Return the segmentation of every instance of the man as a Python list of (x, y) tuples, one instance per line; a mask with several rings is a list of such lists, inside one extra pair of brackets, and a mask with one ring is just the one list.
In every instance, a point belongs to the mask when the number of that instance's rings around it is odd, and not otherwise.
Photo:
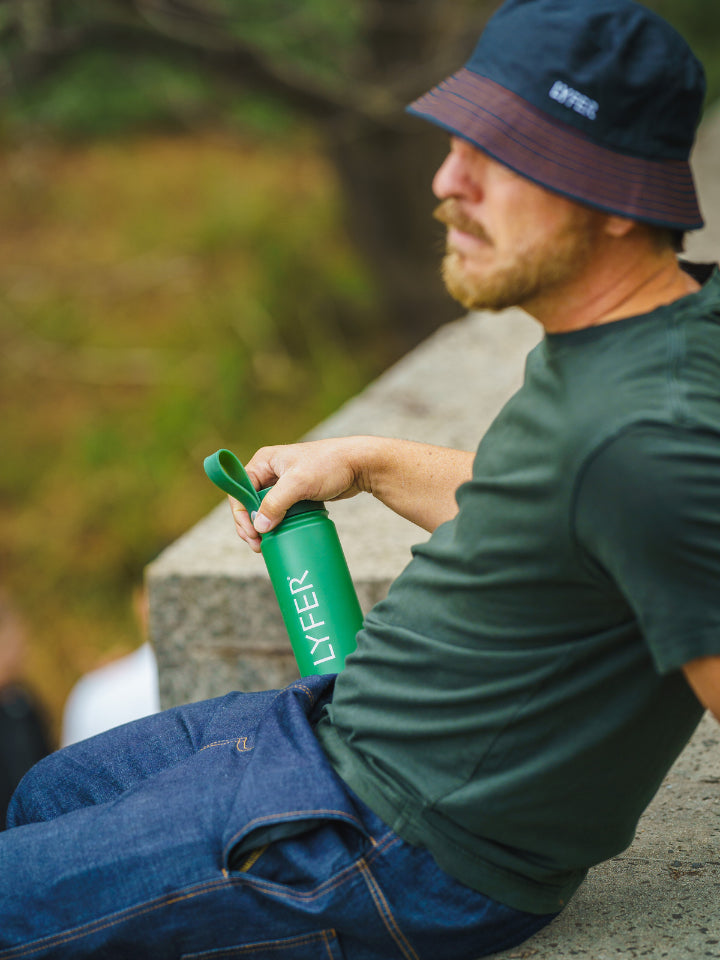
[(0, 960), (44, 956), (309, 958), (470, 960), (521, 942), (560, 912), (591, 866), (628, 845), (638, 817), (708, 706), (720, 715), (720, 485), (720, 370), (720, 274), (710, 269), (680, 267), (673, 248), (680, 233), (702, 225), (687, 161), (703, 97), (702, 70), (682, 40), (661, 20), (631, 0), (508, 0), (491, 21), (467, 66), (410, 108), (450, 132), (452, 149), (433, 182), (449, 237), (444, 270), (449, 289), (466, 306), (522, 305), (545, 326), (545, 339), (528, 359), (525, 383), (471, 454), (369, 436), (262, 449), (247, 466), (254, 483), (277, 482), (254, 519), (234, 504), (237, 529), (253, 548), (296, 499), (339, 499), (366, 490), (432, 533), (383, 601), (367, 615), (355, 652), (337, 679), (308, 677), (284, 691), (227, 697), (170, 711), (64, 750), (32, 770), (16, 795), (0, 850)]

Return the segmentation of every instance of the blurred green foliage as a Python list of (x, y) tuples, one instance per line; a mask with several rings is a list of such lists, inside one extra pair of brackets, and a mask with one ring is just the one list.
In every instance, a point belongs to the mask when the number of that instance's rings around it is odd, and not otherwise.
[(18, 140), (37, 133), (66, 141), (86, 140), (136, 134), (146, 131), (191, 132), (199, 127), (223, 128), (240, 133), (255, 133), (273, 139), (291, 134), (298, 126), (298, 118), (280, 102), (229, 87), (199, 70), (190, 69), (168, 56), (137, 55), (131, 59), (117, 52), (90, 51), (64, 64), (54, 73), (8, 99), (0, 113), (5, 139)]
[[(110, 8), (83, 2), (58, 9), (44, 30), (58, 31), (104, 24), (128, 30), (115, 50), (111, 41), (83, 46), (29, 82), (6, 83), (1, 113), (6, 133), (23, 135), (33, 128), (67, 138), (106, 136), (159, 128), (187, 130), (210, 124), (270, 134), (283, 133), (298, 120), (281, 100), (268, 98), (258, 89), (245, 89), (235, 76), (220, 77), (212, 70), (213, 46), (224, 36), (292, 81), (294, 72), (305, 83), (332, 88), (363, 55), (358, 41), (363, 0), (347, 0), (339, 7), (334, 0), (241, 0), (215, 0), (197, 5), (198, 22), (178, 16), (164, 16), (159, 4), (156, 17), (148, 6), (139, 17), (130, 10), (135, 5), (121, 2), (114, 13)], [(28, 41), (28, 26), (13, 40), (2, 40), (2, 51), (10, 63)], [(22, 2), (13, 10), (0, 11), (7, 23), (22, 7)], [(202, 50), (207, 41), (205, 56), (189, 56), (190, 48)]]
[(228, 135), (207, 134), (190, 138), (161, 135), (70, 145), (28, 141), (0, 155), (4, 188), (0, 193), (0, 444), (4, 462), (0, 475), (0, 577), (24, 610), (32, 638), (31, 674), (57, 717), (72, 681), (103, 657), (128, 649), (140, 639), (129, 604), (148, 561), (218, 502), (219, 494), (202, 473), (202, 458), (224, 445), (246, 458), (262, 443), (294, 440), (355, 393), (387, 364), (382, 335), (374, 320), (372, 287), (342, 230), (335, 177), (307, 137), (298, 136), (282, 152)]
[(359, 59), (358, 43), (364, 10), (362, 0), (344, 0), (340, 6), (336, 0), (305, 0), (301, 4), (294, 0), (243, 0), (242, 5), (235, 0), (222, 0), (221, 6), (226, 11), (232, 34), (244, 43), (254, 45), (265, 54), (291, 65), (299, 66), (320, 80), (332, 82), (339, 76), (347, 76), (349, 65)]
[(200, 72), (183, 69), (168, 58), (137, 57), (131, 60), (113, 52), (90, 51), (64, 65), (36, 86), (21, 90), (8, 103), (5, 113), (6, 130), (26, 135), (32, 128), (67, 138), (104, 137), (155, 127), (177, 128), (192, 120), (200, 110), (206, 113), (213, 96), (212, 86)]

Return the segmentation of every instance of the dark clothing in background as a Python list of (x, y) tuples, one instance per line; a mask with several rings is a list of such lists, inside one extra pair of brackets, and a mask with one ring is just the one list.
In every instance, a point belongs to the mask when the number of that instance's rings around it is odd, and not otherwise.
[(16, 684), (10, 684), (0, 689), (0, 831), (5, 829), (8, 804), (16, 787), (26, 772), (37, 762), (52, 751), (44, 715), (36, 701), (26, 689)]

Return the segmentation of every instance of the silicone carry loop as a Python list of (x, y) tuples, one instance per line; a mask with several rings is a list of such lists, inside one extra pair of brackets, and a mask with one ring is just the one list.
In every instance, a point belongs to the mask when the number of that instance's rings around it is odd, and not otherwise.
[(204, 459), (204, 468), (207, 475), (215, 485), (241, 502), (249, 514), (258, 510), (262, 499), (253, 486), (242, 464), (232, 452), (226, 449), (221, 449)]

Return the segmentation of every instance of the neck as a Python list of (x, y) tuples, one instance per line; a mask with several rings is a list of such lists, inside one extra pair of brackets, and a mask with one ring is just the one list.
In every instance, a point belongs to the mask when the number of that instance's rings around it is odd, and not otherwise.
[(607, 323), (650, 312), (658, 307), (669, 304), (699, 289), (699, 284), (682, 269), (674, 252), (670, 248), (659, 250), (643, 245), (620, 244), (600, 251), (580, 272), (577, 278), (561, 290), (552, 291), (523, 306), (527, 312), (536, 318), (549, 333), (566, 332)]

